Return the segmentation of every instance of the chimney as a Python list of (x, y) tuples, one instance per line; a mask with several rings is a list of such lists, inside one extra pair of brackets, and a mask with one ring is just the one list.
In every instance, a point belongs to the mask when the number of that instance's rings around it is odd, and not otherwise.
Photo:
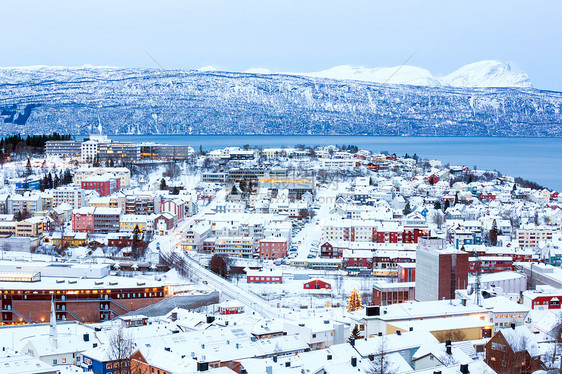
[(285, 363), (285, 367), (290, 367), (291, 366), (291, 362), (290, 361), (286, 361)]
[(451, 341), (450, 339), (447, 339), (445, 343), (446, 351), (447, 354), (450, 355), (452, 354), (452, 350)]
[(470, 365), (467, 364), (461, 364), (460, 367), (460, 372), (463, 374), (469, 374), (469, 370), (468, 366)]
[(172, 312), (171, 317), (172, 322), (175, 322), (177, 319), (177, 312)]
[(277, 363), (278, 357), (277, 356), (273, 356), (272, 358), (274, 363)]
[(330, 354), (327, 355), (327, 360), (332, 360), (332, 355)]
[(357, 367), (357, 357), (353, 356), (352, 358), (351, 356), (351, 366), (353, 367)]
[(400, 335), (399, 336), (401, 335), (401, 331), (400, 330), (396, 330), (396, 335)]
[(516, 326), (515, 324), (516, 323), (511, 323), (511, 327), (514, 331)]
[(355, 338), (349, 338), (349, 342), (352, 347), (356, 346), (355, 345)]

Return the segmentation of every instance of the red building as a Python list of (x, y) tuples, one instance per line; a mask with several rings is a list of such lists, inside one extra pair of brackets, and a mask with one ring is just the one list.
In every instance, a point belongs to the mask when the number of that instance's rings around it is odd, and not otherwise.
[(419, 238), (425, 237), (429, 237), (431, 233), (430, 229), (426, 226), (415, 227), (411, 226), (404, 227), (402, 234), (402, 243), (417, 243)]
[(322, 258), (341, 258), (343, 253), (343, 248), (336, 247), (333, 243), (327, 242), (326, 242), (320, 246), (320, 254)]
[(523, 303), (532, 309), (543, 310), (551, 309), (556, 310), (561, 309), (562, 296), (562, 292), (549, 292), (533, 291), (529, 290), (523, 292)]
[(260, 271), (252, 270), (248, 270), (246, 280), (247, 278), (247, 283), (282, 283), (283, 279), (283, 273), (280, 271), (274, 271), (272, 270), (268, 271), (258, 270)]
[(97, 192), (102, 196), (108, 196), (117, 191), (120, 190), (120, 178), (104, 175), (98, 176), (92, 176), (82, 180), (81, 185), (82, 190), (93, 190)]
[(128, 233), (110, 233), (112, 234), (108, 234), (107, 240), (108, 242), (108, 246), (123, 247), (127, 247), (132, 245), (132, 234)]
[(179, 222), (183, 220), (185, 216), (185, 202), (180, 199), (174, 199), (172, 200), (162, 199), (160, 203), (160, 212), (167, 212), (172, 214), (178, 219), (175, 221)]
[(389, 283), (375, 284), (373, 287), (372, 304), (376, 306), (384, 306), (414, 300), (415, 292), (415, 282), (408, 282), (404, 283)]
[(274, 259), (283, 258), (287, 256), (287, 250), (288, 242), (286, 238), (278, 237), (269, 237), (259, 241), (259, 257), (265, 259)]
[(469, 271), (471, 274), (475, 274), (479, 271), (484, 274), (489, 273), (493, 273), (507, 271), (514, 271), (516, 270), (512, 256), (482, 256), (480, 257), (469, 257)]
[(420, 239), (416, 253), (416, 300), (421, 301), (430, 301), (446, 299), (455, 299), (455, 291), (458, 289), (466, 289), (468, 285), (469, 261), (469, 254), (465, 252), (454, 250), (448, 247), (445, 239), (436, 238)]
[(435, 175), (437, 174), (433, 174), (427, 178), (427, 183), (432, 184), (432, 185), (438, 183), (440, 180), (439, 176)]
[(236, 300), (231, 300), (223, 303), (219, 305), (219, 312), (221, 315), (225, 315), (236, 314), (244, 313), (244, 307), (241, 303)]
[(399, 283), (404, 282), (415, 282), (415, 263), (401, 263), (397, 265), (398, 281)]
[(373, 255), (371, 250), (344, 250), (343, 253), (342, 264), (342, 268), (350, 270), (369, 269), (373, 269)]
[(331, 289), (331, 285), (328, 283), (318, 279), (315, 279), (308, 282), (304, 282), (303, 289), (308, 290), (318, 290), (323, 289), (321, 290), (327, 289)]

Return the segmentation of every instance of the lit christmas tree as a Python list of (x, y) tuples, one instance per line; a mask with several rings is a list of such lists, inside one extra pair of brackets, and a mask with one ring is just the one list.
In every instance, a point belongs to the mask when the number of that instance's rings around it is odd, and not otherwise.
[(362, 302), (361, 297), (358, 292), (357, 289), (354, 289), (349, 297), (348, 301), (347, 310), (350, 311), (355, 311), (359, 309), (362, 309)]

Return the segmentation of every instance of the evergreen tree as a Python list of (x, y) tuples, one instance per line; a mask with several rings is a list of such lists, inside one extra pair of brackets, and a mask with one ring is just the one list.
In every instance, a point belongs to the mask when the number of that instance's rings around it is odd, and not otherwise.
[(456, 206), (459, 202), (459, 199), (458, 192), (456, 192), (455, 197), (454, 205), (455, 204)]
[(138, 225), (136, 225), (133, 231), (133, 234), (131, 248), (131, 252), (132, 256), (136, 259), (140, 257), (139, 248), (139, 238), (140, 230)]
[(162, 178), (160, 184), (160, 190), (167, 190), (167, 186), (166, 182), (164, 178)]
[(499, 233), (497, 227), (497, 223), (495, 219), (494, 219), (491, 230), (490, 230), (489, 234), (490, 242), (491, 246), (497, 246), (497, 238)]
[(361, 338), (359, 326), (356, 323), (350, 334), (350, 336), (349, 340), (351, 341), (352, 339), (357, 340)]
[(412, 211), (409, 200), (406, 203), (406, 204), (403, 210), (403, 215), (405, 216), (409, 215)]
[(350, 295), (348, 301), (347, 310), (350, 311), (355, 311), (363, 308), (362, 303), (361, 297), (358, 292), (356, 288), (355, 288)]
[(436, 201), (434, 204), (434, 209), (437, 210), (441, 210), (441, 203), (440, 201)]
[(30, 176), (32, 173), (32, 166), (30, 162), (30, 158), (28, 156), (26, 167), (26, 176)]

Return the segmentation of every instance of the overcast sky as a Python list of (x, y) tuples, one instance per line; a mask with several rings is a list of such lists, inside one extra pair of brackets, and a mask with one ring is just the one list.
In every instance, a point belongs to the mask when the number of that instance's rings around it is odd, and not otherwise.
[(145, 52), (149, 52), (162, 67), (194, 69), (209, 65), (226, 70), (242, 71), (251, 68), (266, 68), (273, 71), (294, 72), (307, 72), (323, 70), (341, 64), (360, 65), (368, 67), (398, 66), (414, 53), (408, 64), (425, 68), (435, 75), (445, 75), (468, 63), (491, 59), (510, 63), (514, 69), (527, 72), (536, 88), (562, 90), (562, 51), (560, 39), (562, 35), (562, 1), (475, 0), (469, 1), (423, 1), (283, 0), (270, 1), (264, 0), (229, 1), (213, 0), (189, 1), (156, 0), (149, 2), (136, 0), (84, 1), (55, 1), (2, 0), (0, 4), (0, 66), (45, 65), (79, 66), (85, 64), (131, 67), (159, 67)]

